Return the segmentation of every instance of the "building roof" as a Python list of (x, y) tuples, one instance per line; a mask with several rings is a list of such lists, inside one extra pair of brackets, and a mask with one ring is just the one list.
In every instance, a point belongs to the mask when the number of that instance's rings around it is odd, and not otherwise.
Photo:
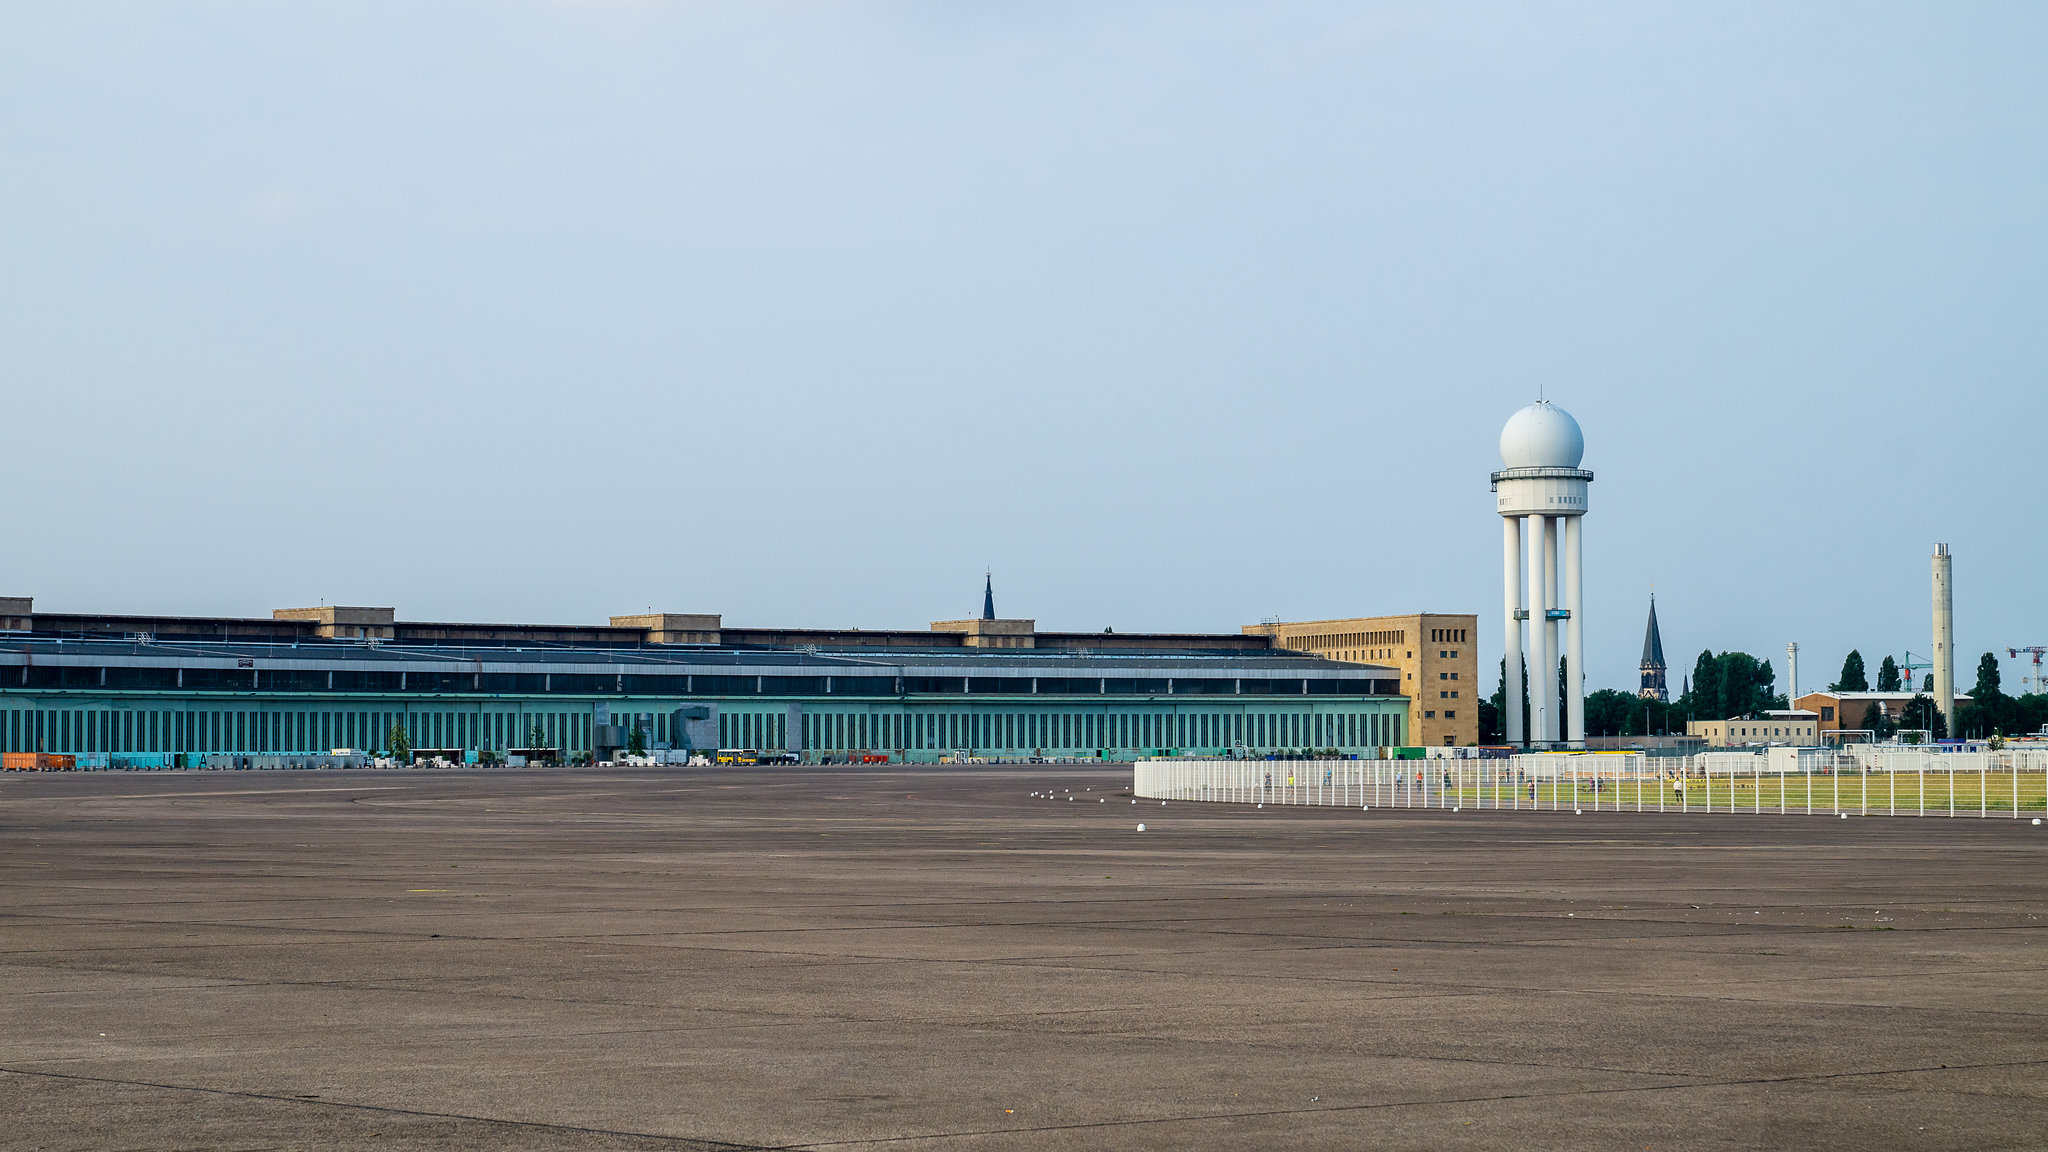
[[(892, 629), (753, 627), (726, 625), (718, 614), (650, 613), (613, 617), (605, 624), (464, 623), (399, 619), (393, 608), (328, 607), (276, 610), (268, 617), (204, 617), (28, 611), (30, 598), (18, 598), (21, 614), (0, 614), (0, 635), (72, 640), (129, 638), (147, 641), (208, 641), (252, 644), (364, 640), (448, 648), (569, 646), (601, 649), (702, 647), (736, 649), (847, 649), (863, 651), (970, 651), (989, 646), (982, 637), (998, 633), (1010, 646), (1088, 651), (1123, 650), (1152, 653), (1252, 654), (1279, 651), (1271, 636), (1236, 633), (1093, 633), (1040, 632), (1032, 620), (946, 622), (924, 630)], [(984, 612), (992, 611), (992, 580), (985, 585)]]
[(1077, 649), (962, 649), (933, 651), (740, 649), (703, 646), (501, 645), (476, 646), (333, 640), (290, 641), (81, 639), (14, 637), (0, 642), (0, 667), (94, 666), (232, 668), (346, 668), (418, 671), (434, 670), (756, 675), (1067, 677), (1262, 677), (1274, 680), (1399, 680), (1397, 669), (1332, 660), (1281, 650), (1229, 653), (1186, 651), (1138, 652)]
[[(1818, 690), (1801, 695), (1800, 699), (1819, 697), (1848, 701), (1869, 701), (1902, 702), (1909, 701), (1918, 696), (1932, 696), (1927, 692), (1907, 692), (1849, 691)], [(1966, 701), (1972, 699), (1968, 694), (1958, 692), (1955, 696), (1956, 701)]]

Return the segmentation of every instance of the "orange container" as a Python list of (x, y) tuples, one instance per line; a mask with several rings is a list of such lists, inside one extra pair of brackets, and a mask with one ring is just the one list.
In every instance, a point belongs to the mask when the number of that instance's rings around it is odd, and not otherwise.
[(17, 771), (73, 770), (76, 766), (75, 756), (67, 754), (30, 753), (0, 753), (0, 770)]

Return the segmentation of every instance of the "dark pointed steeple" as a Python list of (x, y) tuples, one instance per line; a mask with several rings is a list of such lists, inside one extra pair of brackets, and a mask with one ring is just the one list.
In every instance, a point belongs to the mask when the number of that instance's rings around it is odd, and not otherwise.
[(981, 619), (990, 621), (995, 620), (996, 616), (993, 602), (992, 581), (992, 571), (986, 577), (983, 608)]
[(1668, 701), (1668, 691), (1666, 683), (1666, 665), (1656, 613), (1653, 593), (1651, 601), (1640, 666), (1641, 678), (1639, 698), (1656, 700), (1662, 702)]

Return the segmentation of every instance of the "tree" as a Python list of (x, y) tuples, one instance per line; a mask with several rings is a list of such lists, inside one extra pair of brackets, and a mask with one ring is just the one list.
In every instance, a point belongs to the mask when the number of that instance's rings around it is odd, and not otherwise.
[(1714, 653), (1709, 650), (1701, 653), (1683, 696), (1660, 713), (1653, 709), (1644, 709), (1648, 720), (1667, 730), (1679, 726), (1676, 719), (1688, 716), (1697, 719), (1724, 719), (1747, 715), (1770, 708), (1785, 706), (1784, 697), (1775, 694), (1775, 671), (1770, 663), (1741, 652)]
[(1709, 650), (1703, 650), (1696, 662), (1687, 694), (1690, 711), (1704, 719), (1720, 719), (1720, 660)]
[(645, 755), (646, 749), (646, 740), (637, 718), (632, 725), (628, 735), (627, 754), (637, 757)]
[(1480, 699), (1478, 706), (1479, 743), (1483, 745), (1498, 745), (1504, 741), (1499, 711), (1498, 698), (1501, 693), (1497, 692), (1493, 696)]
[(528, 735), (528, 747), (537, 749), (545, 747), (547, 738), (543, 725), (539, 721), (535, 721), (530, 727)]
[(1863, 658), (1858, 650), (1852, 650), (1845, 659), (1839, 678), (1834, 684), (1830, 685), (1830, 691), (1868, 691), (1869, 687)]
[(1627, 692), (1611, 689), (1600, 689), (1588, 694), (1585, 703), (1586, 734), (1592, 736), (1636, 735), (1643, 726), (1641, 706), (1644, 702)]
[(2014, 700), (2013, 718), (2011, 722), (2011, 733), (2016, 734), (2034, 733), (2048, 727), (2048, 695), (2030, 693)]
[(1901, 689), (1901, 675), (1899, 667), (1892, 656), (1886, 655), (1879, 670), (1878, 691), (1895, 692)]
[(1888, 717), (1881, 701), (1871, 701), (1867, 707), (1859, 727), (1870, 731), (1873, 740), (1883, 740), (1895, 730)]
[(1980, 701), (2002, 696), (2002, 676), (1999, 662), (1994, 653), (1986, 652), (1980, 658), (1977, 669), (1977, 680), (1971, 692), (1972, 697)]
[(400, 761), (410, 761), (413, 746), (404, 724), (399, 722), (392, 725), (387, 735), (387, 743), (391, 758)]
[[(1506, 742), (1505, 681), (1505, 657), (1499, 664), (1500, 675), (1495, 692), (1491, 698), (1491, 705), (1493, 713), (1493, 725), (1490, 730), (1494, 733), (1496, 742)], [(1527, 662), (1525, 657), (1522, 662), (1523, 668), (1523, 688), (1521, 704), (1523, 721), (1521, 728), (1525, 738), (1530, 731), (1528, 723), (1529, 712)], [(1482, 727), (1487, 723), (1487, 707), (1483, 701), (1480, 712)]]
[(1718, 678), (1720, 682), (1720, 706), (1718, 718), (1725, 719), (1752, 714), (1770, 707), (1775, 701), (1771, 691), (1776, 675), (1772, 666), (1746, 653), (1731, 652), (1722, 654), (1718, 662)]
[(1924, 692), (1932, 692), (1934, 688), (1934, 679), (1932, 674), (1928, 673), (1923, 680), (1923, 685), (1921, 690)]
[(2018, 730), (2019, 704), (2002, 692), (2000, 665), (1994, 653), (1986, 652), (1979, 659), (1976, 683), (1970, 692), (1971, 700), (1959, 708), (1957, 716), (1957, 736), (1984, 737), (2012, 733)]
[(1929, 730), (1935, 739), (1941, 739), (1947, 736), (1945, 717), (1932, 699), (1923, 694), (1916, 694), (1907, 704), (1902, 713), (1900, 724), (1901, 728)]

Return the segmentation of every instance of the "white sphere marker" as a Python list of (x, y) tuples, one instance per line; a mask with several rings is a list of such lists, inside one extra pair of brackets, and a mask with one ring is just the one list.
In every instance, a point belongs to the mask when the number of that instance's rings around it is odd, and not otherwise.
[(1146, 825), (1142, 823), (1137, 825), (1137, 831), (1142, 832), (1146, 830)]

